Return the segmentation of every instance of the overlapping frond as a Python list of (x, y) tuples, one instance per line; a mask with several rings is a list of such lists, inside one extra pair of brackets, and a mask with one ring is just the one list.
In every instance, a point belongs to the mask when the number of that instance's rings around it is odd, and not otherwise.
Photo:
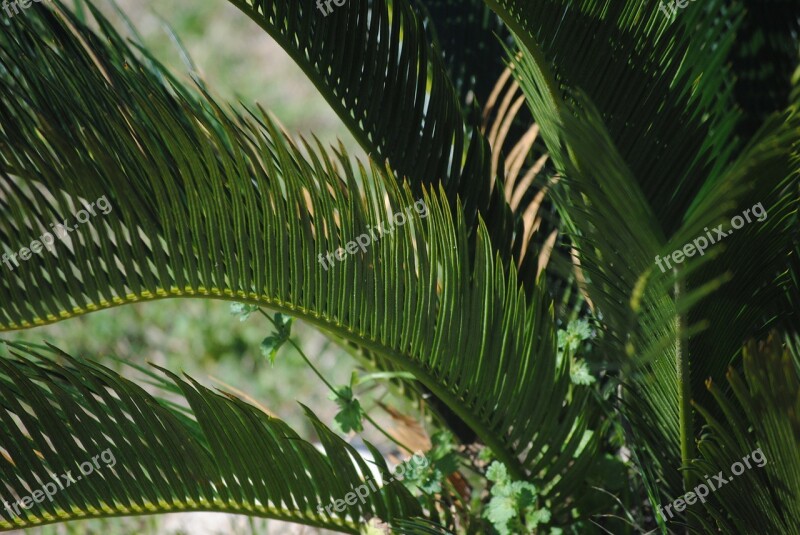
[(698, 449), (702, 457), (691, 467), (699, 482), (720, 471), (728, 482), (711, 493), (703, 505), (688, 511), (710, 531), (748, 534), (800, 532), (800, 460), (797, 453), (800, 449), (800, 355), (793, 349), (782, 347), (782, 340), (774, 333), (763, 343), (750, 342), (743, 351), (744, 379), (738, 371), (731, 369), (728, 374), (728, 382), (734, 395), (729, 396), (721, 386), (709, 381), (708, 387), (724, 416), (718, 419), (703, 407), (699, 408), (707, 423), (707, 432), (699, 443)]
[[(713, 299), (703, 300), (694, 306), (688, 316), (691, 323), (704, 322), (710, 326), (691, 341), (691, 351), (696, 357), (693, 363), (693, 388), (699, 401), (706, 399), (703, 383), (709, 377), (721, 379), (729, 363), (736, 357), (745, 341), (753, 336), (761, 336), (790, 311), (780, 306), (789, 283), (784, 275), (796, 261), (795, 241), (797, 236), (800, 183), (800, 108), (793, 107), (769, 118), (750, 143), (724, 173), (719, 182), (699, 196), (693, 211), (688, 217), (693, 221), (710, 221), (718, 209), (718, 221), (731, 234), (718, 244), (719, 252), (714, 251), (715, 258), (690, 275), (691, 284), (696, 285), (724, 277), (727, 281), (721, 291), (715, 294)], [(738, 231), (732, 228), (732, 219), (752, 209), (756, 204), (763, 209), (764, 216), (746, 223)], [(736, 189), (740, 190), (726, 201), (719, 195)], [(678, 239), (686, 243), (694, 238), (683, 232)], [(714, 328), (725, 324), (726, 329)], [(710, 230), (715, 223), (706, 225)]]
[(495, 253), (485, 227), (479, 226), (471, 251), (462, 209), (451, 211), (444, 191), (432, 191), (417, 199), (386, 170), (354, 168), (345, 153), (331, 159), (322, 148), (297, 149), (264, 114), (243, 115), (221, 109), (208, 95), (199, 97), (143, 65), (108, 25), (97, 36), (68, 14), (42, 13), (14, 26), (0, 37), (0, 57), (7, 70), (0, 94), (2, 177), (0, 236), (5, 250), (13, 250), (40, 236), (49, 221), (60, 221), (90, 201), (105, 195), (114, 210), (74, 229), (53, 251), (31, 257), (0, 279), (0, 324), (4, 330), (30, 327), (125, 303), (171, 297), (215, 297), (263, 305), (295, 316), (363, 347), (407, 370), (473, 429), (518, 479), (532, 477), (553, 500), (571, 482), (583, 482), (583, 442), (589, 419), (581, 410), (589, 390), (570, 383), (569, 362), (557, 359), (553, 311), (542, 285), (532, 288), (532, 298), (520, 287), (514, 266), (507, 267)]
[(550, 189), (558, 181), (541, 138), (539, 125), (532, 122), (526, 124), (525, 95), (507, 67), (495, 85), (483, 110), (483, 129), (492, 148), (492, 176), (503, 177), (506, 200), (512, 211), (521, 224), (522, 248), (516, 256), (517, 269), (535, 274), (537, 278), (545, 274), (548, 288), (557, 303), (557, 319), (566, 322), (573, 321), (585, 302), (574, 281), (575, 267), (570, 256), (570, 248), (561, 243), (560, 222), (549, 196)]
[(477, 214), (481, 213), (497, 250), (506, 258), (511, 258), (515, 245), (513, 221), (500, 191), (490, 187), (492, 178), (489, 174), (489, 146), (475, 126), (464, 119), (459, 96), (447, 73), (447, 67), (439, 49), (428, 39), (420, 17), (412, 8), (409, 0), (349, 0), (324, 15), (313, 1), (279, 0), (229, 0), (271, 35), (301, 67), (372, 158), (378, 161), (387, 160), (398, 177), (408, 180), (417, 195), (423, 188), (443, 184), (452, 208), (459, 197), (464, 207), (465, 218), (472, 234), (477, 226)]
[[(9, 507), (0, 512), (0, 530), (17, 529), (55, 522), (98, 517), (192, 511), (218, 511), (265, 517), (322, 527), (348, 533), (359, 533), (361, 524), (375, 516), (386, 521), (422, 514), (418, 503), (399, 481), (389, 482), (338, 512), (330, 505), (364, 482), (372, 472), (358, 452), (306, 411), (324, 446), (324, 454), (285, 424), (231, 394), (214, 392), (190, 378), (184, 379), (163, 369), (161, 399), (104, 366), (58, 352), (47, 357), (30, 347), (16, 346), (11, 358), (0, 358), (0, 498)], [(390, 471), (377, 450), (369, 446), (385, 482)]]
[[(560, 107), (571, 91), (579, 90), (585, 93), (598, 111), (613, 142), (653, 211), (661, 231), (668, 235), (679, 227), (685, 212), (707, 177), (731, 159), (736, 143), (731, 134), (737, 114), (730, 102), (731, 84), (723, 64), (735, 33), (730, 31), (736, 20), (719, 0), (690, 5), (681, 11), (680, 18), (672, 21), (659, 12), (659, 2), (596, 0), (546, 0), (539, 2), (520, 0), (487, 0), (511, 29), (525, 56), (540, 72), (539, 88), (547, 102)], [(544, 134), (554, 131), (547, 122), (549, 111), (529, 96), (528, 103)]]
[[(626, 376), (629, 392), (621, 400), (632, 423), (633, 445), (645, 448), (638, 456), (652, 500), (657, 501), (660, 491), (676, 496), (687, 482), (679, 471), (694, 455), (695, 425), (689, 401), (700, 396), (703, 379), (721, 376), (742, 340), (725, 329), (716, 329), (704, 339), (699, 332), (712, 321), (747, 331), (765, 320), (765, 302), (782, 289), (764, 290), (779, 274), (790, 247), (787, 231), (796, 208), (791, 196), (797, 177), (798, 114), (794, 109), (768, 123), (738, 156), (732, 134), (736, 116), (729, 105), (731, 84), (720, 64), (730, 47), (737, 16), (716, 1), (680, 11), (680, 22), (669, 20), (658, 12), (657, 3), (588, 1), (582, 2), (547, 1), (534, 3), (499, 0), (490, 1), (512, 29), (522, 50), (520, 59), (514, 59), (515, 71), (558, 171), (565, 175), (558, 192), (559, 208), (586, 274), (589, 294), (607, 329), (603, 343), (612, 362), (647, 362), (646, 367)], [(776, 214), (775, 221), (737, 234), (702, 257), (688, 259), (675, 270), (660, 271), (653, 259), (681, 249), (696, 237), (763, 198), (766, 210)], [(733, 276), (737, 279), (730, 292), (701, 300)], [(749, 308), (748, 299), (759, 293), (764, 296)], [(711, 342), (727, 335), (729, 339), (717, 347)]]
[(415, 0), (424, 15), (424, 22), (438, 48), (443, 55), (448, 74), (463, 103), (469, 105), (477, 101), (482, 105), (488, 97), (497, 78), (503, 70), (503, 42), (510, 45), (511, 38), (510, 33), (496, 14), (481, 0)]
[[(776, 211), (775, 223), (753, 231), (768, 236), (749, 240), (747, 234), (730, 238), (740, 255), (748, 243), (758, 243), (768, 249), (750, 268), (768, 276), (767, 263), (786, 252), (775, 244), (784, 240), (787, 217), (794, 208), (782, 192), (792, 175), (790, 164), (797, 130), (797, 114), (788, 113), (783, 121), (773, 121), (772, 128), (723, 175), (706, 189), (682, 229), (668, 240), (661, 234), (652, 210), (609, 137), (603, 136), (604, 126), (599, 114), (590, 115), (591, 104), (583, 100), (581, 111), (562, 114), (561, 140), (557, 147), (566, 163), (563, 168), (566, 176), (560, 191), (565, 218), (589, 278), (589, 295), (609, 328), (606, 334), (610, 357), (635, 356), (650, 363), (628, 380), (633, 398), (624, 400), (637, 444), (646, 445), (640, 459), (655, 501), (662, 487), (673, 497), (682, 488), (679, 468), (688, 453), (680, 448), (693, 443), (692, 415), (680, 411), (699, 390), (691, 387), (710, 375), (719, 376), (734, 354), (723, 352), (724, 346), (693, 360), (686, 340), (714, 316), (704, 316), (691, 324), (680, 317), (725, 279), (726, 271), (716, 264), (700, 282), (688, 287), (685, 282), (725, 250), (714, 251), (695, 262), (688, 261), (678, 273), (660, 272), (653, 260), (655, 256), (668, 254), (704, 232), (704, 227), (733, 214), (731, 208), (745, 204), (745, 192), (760, 178), (758, 190), (773, 190), (767, 209)], [(527, 64), (519, 66), (525, 85), (533, 86), (536, 78)], [(737, 318), (735, 309), (727, 308), (725, 314), (738, 322), (753, 321), (756, 311)], [(725, 306), (717, 298), (708, 300), (710, 308)], [(747, 299), (743, 293), (733, 299)], [(712, 336), (724, 336), (717, 329)]]

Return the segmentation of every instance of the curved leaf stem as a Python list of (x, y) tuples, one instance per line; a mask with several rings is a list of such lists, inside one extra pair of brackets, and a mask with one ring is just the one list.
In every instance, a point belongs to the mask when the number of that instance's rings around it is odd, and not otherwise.
[[(695, 455), (691, 399), (692, 395), (690, 362), (687, 344), (685, 339), (686, 327), (686, 316), (679, 312), (676, 316), (676, 337), (675, 341), (676, 363), (676, 374), (679, 391), (680, 415), (680, 444), (683, 474), (684, 489), (687, 493), (691, 487), (693, 478), (688, 465)], [(680, 274), (676, 268), (675, 272), (676, 278), (674, 289), (674, 297), (677, 306), (685, 291), (685, 282), (679, 278)]]
[[(339, 392), (324, 376), (314, 365), (297, 343), (289, 337), (288, 341), (302, 357), (306, 363), (312, 370), (328, 388), (334, 394), (341, 399), (343, 397)], [(382, 434), (393, 443), (410, 453), (414, 454), (414, 451), (391, 435), (368, 414), (364, 411), (364, 418), (368, 421)], [(269, 320), (277, 330), (279, 328), (273, 319), (260, 308), (259, 312)]]
[(45, 319), (38, 318), (33, 324), (27, 322), (22, 325), (12, 324), (10, 331), (49, 324), (96, 311), (103, 310), (133, 303), (173, 298), (217, 299), (231, 302), (242, 302), (265, 307), (291, 315), (302, 315), (307, 322), (326, 332), (348, 339), (382, 355), (412, 374), (472, 429), (483, 442), (508, 469), (514, 479), (526, 481), (528, 477), (524, 466), (492, 428), (484, 422), (458, 397), (441, 384), (438, 379), (421, 365), (411, 356), (389, 348), (371, 338), (367, 335), (337, 322), (320, 313), (254, 293), (237, 292), (227, 289), (223, 291), (215, 288), (198, 290), (192, 289), (181, 290), (173, 287), (168, 290), (160, 289), (157, 293), (145, 292), (140, 295), (128, 295), (124, 298), (116, 297), (113, 302), (105, 301), (81, 308), (76, 307), (71, 312), (63, 311), (58, 317), (50, 316)]

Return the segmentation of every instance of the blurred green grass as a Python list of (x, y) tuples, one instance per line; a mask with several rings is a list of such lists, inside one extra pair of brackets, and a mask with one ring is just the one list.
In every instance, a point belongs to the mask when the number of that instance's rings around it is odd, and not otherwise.
[[(311, 435), (312, 430), (295, 400), (301, 400), (320, 410), (323, 421), (330, 421), (335, 413), (335, 404), (329, 400), (320, 381), (310, 370), (296, 351), (288, 345), (281, 348), (274, 367), (260, 354), (260, 341), (272, 331), (269, 321), (255, 313), (244, 323), (230, 313), (230, 304), (224, 301), (191, 299), (167, 299), (154, 302), (134, 304), (93, 313), (54, 324), (7, 335), (5, 339), (37, 343), (48, 342), (71, 354), (97, 360), (129, 377), (138, 375), (132, 369), (116, 365), (109, 356), (137, 364), (152, 363), (174, 371), (184, 372), (213, 388), (226, 388), (223, 384), (241, 391), (301, 431)], [(355, 364), (351, 358), (315, 331), (301, 324), (294, 324), (293, 336), (323, 373), (335, 383), (346, 383)], [(7, 350), (0, 346), (0, 353)]]
[[(130, 19), (149, 49), (166, 65), (181, 73), (187, 70), (178, 48), (172, 40), (167, 29), (171, 27), (182, 42), (210, 87), (229, 103), (240, 101), (250, 106), (258, 103), (277, 117), (291, 132), (307, 136), (313, 132), (326, 145), (336, 144), (339, 137), (348, 149), (363, 155), (354, 139), (302, 71), (274, 41), (257, 25), (226, 0), (121, 0), (117, 3)], [(102, 1), (103, 10), (121, 29), (123, 21)]]

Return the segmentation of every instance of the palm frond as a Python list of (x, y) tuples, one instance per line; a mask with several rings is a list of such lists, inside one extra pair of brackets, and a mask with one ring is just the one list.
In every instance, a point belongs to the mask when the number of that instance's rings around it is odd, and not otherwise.
[[(626, 379), (633, 398), (624, 400), (627, 414), (635, 424), (636, 442), (650, 451), (640, 453), (643, 467), (653, 498), (657, 500), (659, 486), (672, 496), (682, 488), (679, 467), (694, 455), (681, 447), (694, 442), (693, 415), (681, 410), (692, 398), (701, 396), (698, 385), (709, 376), (719, 377), (736, 353), (723, 351), (731, 342), (701, 355), (686, 341), (699, 336), (707, 321), (722, 316), (741, 326), (763, 316), (764, 308), (753, 307), (745, 313), (719, 299), (701, 300), (731, 277), (727, 270), (737, 261), (766, 283), (777, 275), (776, 268), (786, 261), (787, 235), (796, 206), (791, 197), (791, 185), (796, 183), (796, 167), (798, 114), (792, 110), (768, 123), (751, 144), (718, 178), (710, 179), (679, 230), (668, 239), (661, 232), (657, 216), (609, 136), (600, 115), (587, 99), (577, 94), (578, 108), (563, 104), (567, 112), (547, 107), (557, 140), (552, 140), (564, 177), (556, 197), (587, 276), (587, 287), (592, 301), (608, 328), (603, 342), (612, 361), (627, 363), (626, 356), (649, 364)], [(746, 204), (746, 194), (757, 190), (776, 216), (771, 224), (732, 236), (730, 246), (739, 254), (712, 266), (711, 259), (727, 254), (723, 246), (702, 258), (688, 259), (679, 271), (660, 273), (652, 259), (657, 255), (665, 255), (704, 233), (704, 226), (736, 213), (731, 209)], [(518, 64), (521, 83), (535, 99), (538, 78), (534, 65), (525, 61)], [(738, 280), (731, 300), (742, 304), (755, 289), (742, 289), (754, 279), (744, 277)], [(749, 246), (763, 255), (747, 263), (741, 263), (742, 255)], [(716, 315), (689, 316), (693, 321), (686, 321), (685, 315), (697, 309), (701, 314), (714, 308)], [(717, 329), (707, 339), (724, 336)]]
[[(800, 170), (800, 109), (793, 107), (769, 118), (732, 165), (726, 169), (719, 182), (706, 190), (708, 195), (699, 195), (697, 204), (690, 218), (699, 221), (713, 213), (715, 207), (729, 207), (726, 216), (718, 220), (725, 223), (726, 231), (731, 230), (731, 219), (758, 204), (764, 209), (765, 219), (747, 224), (719, 244), (720, 250), (713, 261), (701, 266), (695, 274), (690, 275), (690, 284), (697, 285), (719, 278), (727, 279), (725, 286), (710, 299), (701, 301), (694, 306), (688, 316), (691, 323), (710, 322), (727, 326), (730, 330), (708, 328), (691, 341), (691, 352), (698, 357), (693, 362), (693, 388), (697, 401), (707, 403), (703, 381), (710, 376), (720, 381), (729, 363), (739, 354), (741, 346), (749, 338), (763, 335), (791, 311), (779, 306), (790, 283), (785, 276), (797, 254), (794, 246), (798, 224)], [(741, 190), (732, 199), (725, 201), (714, 191)], [(692, 239), (683, 233), (680, 238), (686, 244)], [(711, 353), (717, 358), (707, 358)]]
[[(716, 347), (700, 353), (699, 333), (711, 319), (751, 327), (764, 317), (764, 307), (754, 306), (743, 315), (743, 304), (755, 290), (740, 291), (752, 278), (742, 277), (743, 267), (759, 277), (755, 287), (766, 295), (762, 287), (780, 273), (780, 255), (786, 256), (788, 240), (783, 237), (795, 208), (789, 193), (796, 178), (798, 113), (794, 109), (768, 123), (743, 152), (734, 159), (732, 129), (737, 115), (728, 110), (730, 84), (723, 68), (717, 68), (731, 45), (726, 29), (737, 25), (737, 15), (714, 3), (681, 11), (681, 23), (669, 23), (654, 7), (631, 2), (536, 2), (491, 1), (514, 33), (522, 49), (522, 58), (513, 60), (514, 70), (542, 131), (557, 171), (564, 174), (556, 200), (585, 271), (590, 298), (608, 328), (603, 341), (611, 361), (649, 362), (646, 368), (626, 377), (629, 394), (622, 400), (636, 432), (635, 444), (645, 447), (639, 456), (652, 500), (662, 492), (677, 494), (682, 487), (679, 468), (693, 458), (694, 420), (689, 403), (708, 376), (719, 377), (736, 353)], [(737, 255), (712, 266), (709, 255), (683, 265), (675, 272), (659, 273), (652, 258), (679, 249), (717, 222), (728, 221), (735, 209), (746, 204), (746, 194), (759, 194), (776, 214), (774, 223), (736, 236)], [(701, 301), (730, 277), (732, 262), (741, 262), (731, 304), (722, 299)], [(741, 263), (742, 253), (749, 245), (765, 255), (751, 262)], [(593, 43), (577, 45), (571, 41), (576, 34)], [(717, 257), (727, 254), (724, 246), (711, 254)], [(703, 48), (714, 42), (713, 54)], [(609, 77), (596, 76), (601, 67)], [(707, 340), (728, 331), (717, 330)]]
[(586, 302), (586, 295), (579, 292), (575, 274), (580, 275), (569, 243), (565, 243), (560, 221), (550, 197), (550, 190), (559, 181), (541, 138), (540, 126), (530, 121), (524, 128), (518, 128), (517, 121), (526, 110), (524, 96), (509, 67), (500, 76), (483, 111), (483, 129), (492, 148), (492, 175), (502, 177), (507, 202), (516, 219), (520, 221), (523, 246), (516, 256), (517, 267), (522, 272), (535, 274), (537, 278), (546, 275), (548, 288), (556, 303), (556, 318), (564, 325), (581, 315)]
[[(739, 372), (731, 369), (727, 377), (734, 397), (727, 396), (720, 386), (709, 380), (708, 387), (723, 415), (719, 420), (701, 406), (701, 412), (707, 423), (707, 431), (697, 446), (702, 457), (691, 468), (698, 478), (721, 472), (728, 482), (710, 493), (703, 506), (698, 505), (689, 513), (705, 520), (716, 531), (747, 534), (800, 532), (800, 460), (796, 454), (800, 449), (800, 376), (795, 363), (799, 361), (797, 353), (791, 354), (789, 348), (784, 348), (776, 333), (772, 333), (763, 343), (749, 342), (743, 352), (744, 379)], [(759, 453), (753, 459), (752, 452)]]
[(482, 0), (416, 0), (417, 5), (424, 16), (423, 21), (431, 36), (431, 40), (442, 53), (448, 75), (461, 99), (462, 103), (470, 107), (475, 103), (484, 103), (490, 93), (496, 79), (503, 70), (503, 43), (511, 45), (510, 33), (497, 15), (490, 10)]
[[(557, 125), (549, 125), (548, 106), (562, 110), (562, 102), (577, 90), (585, 93), (598, 111), (614, 144), (631, 172), (655, 216), (661, 232), (668, 235), (678, 228), (686, 211), (709, 174), (718, 170), (731, 159), (737, 144), (732, 135), (737, 115), (731, 103), (731, 84), (723, 63), (733, 38), (729, 29), (739, 21), (719, 0), (690, 5), (681, 11), (680, 22), (671, 22), (658, 11), (659, 2), (595, 0), (546, 0), (539, 2), (520, 0), (486, 0), (511, 29), (529, 65), (536, 67), (540, 97), (533, 97), (528, 89), (528, 104), (545, 137), (558, 131)], [(556, 148), (547, 142), (551, 155), (556, 158)]]
[(472, 234), (477, 226), (477, 213), (482, 214), (497, 250), (507, 259), (520, 245), (514, 238), (514, 224), (501, 192), (490, 186), (488, 143), (469, 120), (465, 123), (458, 94), (449, 77), (441, 52), (427, 37), (421, 18), (412, 8), (409, 0), (351, 0), (324, 16), (313, 2), (299, 2), (292, 0), (229, 0), (274, 37), (303, 70), (372, 158), (378, 161), (387, 160), (398, 177), (409, 181), (415, 194), (420, 195), (423, 187), (443, 184), (453, 209), (458, 195), (464, 205), (465, 217)]
[[(581, 410), (590, 390), (570, 383), (569, 362), (557, 358), (553, 311), (542, 283), (532, 288), (532, 298), (518, 283), (516, 269), (501, 262), (482, 223), (470, 245), (463, 209), (451, 211), (444, 191), (431, 191), (415, 201), (409, 186), (400, 187), (392, 172), (353, 166), (345, 153), (330, 157), (321, 147), (297, 149), (263, 113), (244, 114), (222, 110), (208, 94), (199, 98), (160, 71), (153, 74), (107, 24), (97, 36), (70, 15), (39, 10), (0, 36), (7, 81), (0, 90), (2, 161), (0, 238), (6, 251), (33, 240), (51, 220), (61, 219), (89, 200), (106, 195), (114, 211), (75, 230), (53, 252), (29, 259), (0, 280), (0, 329), (27, 328), (126, 303), (173, 297), (213, 297), (262, 305), (295, 316), (383, 357), (412, 374), (475, 432), (519, 480), (531, 477), (549, 491), (561, 480), (583, 481), (582, 471), (570, 469), (590, 422)], [(324, 255), (340, 250), (343, 260), (324, 265)], [(359, 251), (354, 239), (373, 238)], [(377, 240), (377, 226), (393, 229)], [(37, 58), (20, 69), (25, 58)]]
[[(305, 411), (324, 444), (325, 455), (294, 432), (289, 426), (230, 394), (213, 392), (196, 381), (162, 370), (164, 382), (172, 387), (170, 403), (152, 395), (133, 382), (96, 363), (72, 357), (56, 349), (54, 358), (15, 344), (12, 358), (0, 358), (0, 433), (2, 440), (0, 467), (0, 489), (7, 508), (0, 519), (0, 527), (4, 530), (86, 518), (184, 511), (223, 511), (284, 520), (358, 534), (360, 524), (374, 516), (389, 521), (421, 514), (418, 503), (399, 482), (390, 482), (353, 505), (324, 509), (363, 483), (371, 471), (357, 451), (322, 424), (310, 410)], [(389, 473), (381, 458), (377, 461), (385, 482)], [(173, 399), (176, 388), (181, 394), (178, 400)]]

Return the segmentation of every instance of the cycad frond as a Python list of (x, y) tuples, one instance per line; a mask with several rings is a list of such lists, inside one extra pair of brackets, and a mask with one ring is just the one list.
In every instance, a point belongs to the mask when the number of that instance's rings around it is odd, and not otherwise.
[(511, 38), (510, 33), (496, 14), (481, 0), (415, 0), (423, 13), (426, 27), (432, 34), (432, 40), (442, 52), (449, 76), (456, 90), (467, 105), (477, 102), (482, 105), (486, 100), (496, 79), (504, 69), (503, 58), (503, 43), (510, 45)]
[(464, 121), (459, 97), (449, 78), (441, 53), (427, 38), (422, 22), (408, 0), (349, 0), (325, 16), (320, 13), (313, 2), (299, 2), (295, 0), (229, 0), (268, 32), (290, 55), (309, 77), (371, 157), (377, 161), (387, 160), (398, 177), (409, 181), (415, 194), (420, 194), (423, 186), (443, 184), (453, 209), (457, 195), (464, 206), (466, 220), (471, 232), (478, 226), (476, 216), (479, 212), (487, 223), (494, 244), (505, 258), (510, 258), (514, 242), (513, 221), (501, 193), (490, 187), (488, 144), (474, 125)]
[[(682, 488), (678, 468), (692, 457), (694, 434), (689, 400), (701, 396), (700, 385), (709, 376), (719, 377), (736, 353), (728, 350), (733, 338), (703, 353), (697, 352), (703, 341), (731, 335), (720, 328), (697, 334), (711, 320), (738, 325), (743, 333), (765, 319), (763, 302), (782, 289), (764, 290), (763, 285), (776, 279), (791, 244), (788, 232), (797, 207), (791, 193), (797, 182), (797, 134), (800, 118), (794, 109), (770, 121), (731, 165), (712, 164), (716, 170), (705, 179), (701, 191), (694, 197), (675, 232), (665, 236), (656, 206), (651, 205), (641, 180), (637, 180), (606, 129), (604, 117), (585, 96), (575, 91), (567, 100), (546, 95), (541, 66), (531, 55), (525, 55), (515, 70), (528, 97), (548, 127), (548, 144), (559, 171), (565, 175), (557, 194), (560, 210), (587, 274), (589, 295), (608, 328), (604, 341), (610, 358), (636, 357), (635, 362), (649, 362), (646, 368), (627, 378), (635, 399), (625, 399), (640, 444), (647, 444), (642, 465), (656, 500), (656, 481), (674, 495)], [(776, 217), (769, 224), (739, 232), (703, 258), (689, 259), (676, 271), (660, 272), (653, 259), (679, 249), (709, 228), (735, 215), (734, 209), (750, 206), (746, 195), (753, 192)], [(738, 275), (728, 299), (700, 300), (730, 278), (729, 270)], [(749, 305), (746, 301), (758, 290), (764, 298)], [(748, 248), (759, 254), (743, 263), (742, 259)], [(738, 254), (728, 256), (726, 246)], [(710, 263), (711, 256), (725, 261)], [(740, 275), (747, 268), (751, 277)]]
[[(0, 204), (9, 216), (0, 221), (0, 236), (7, 250), (35, 239), (47, 222), (67, 215), (84, 202), (106, 194), (114, 212), (79, 228), (54, 250), (23, 263), (0, 282), (0, 324), (4, 330), (30, 327), (121, 304), (170, 297), (213, 297), (259, 304), (296, 316), (369, 350), (408, 371), (474, 430), (519, 480), (531, 476), (547, 492), (560, 480), (583, 481), (581, 470), (569, 470), (573, 455), (579, 456), (589, 417), (580, 411), (590, 391), (570, 383), (568, 359), (557, 359), (553, 311), (542, 285), (522, 290), (513, 265), (507, 268), (494, 251), (484, 225), (479, 226), (471, 249), (462, 209), (452, 212), (442, 190), (415, 200), (410, 189), (376, 167), (354, 169), (345, 154), (333, 160), (322, 150), (306, 146), (304, 155), (264, 115), (232, 116), (207, 96), (200, 98), (146, 69), (109, 26), (98, 37), (72, 17), (43, 11), (29, 23), (16, 25), (0, 38), (9, 81), (1, 90), (3, 172)], [(343, 259), (324, 267), (321, 257), (339, 250)], [(37, 58), (23, 69), (16, 68), (27, 56)], [(354, 240), (363, 236), (370, 241), (359, 249)], [(23, 92), (27, 95), (24, 107), (14, 97)], [(377, 227), (392, 229), (381, 238)]]
[[(702, 458), (691, 466), (699, 482), (710, 475), (722, 472), (727, 483), (710, 493), (704, 505), (689, 510), (691, 514), (706, 522), (709, 528), (727, 533), (759, 534), (764, 533), (800, 533), (800, 459), (797, 454), (800, 448), (800, 354), (783, 346), (774, 332), (764, 343), (749, 342), (743, 352), (744, 380), (739, 372), (731, 369), (727, 378), (735, 399), (728, 397), (720, 386), (710, 381), (707, 386), (724, 415), (719, 420), (700, 406), (701, 412), (707, 423), (707, 433), (699, 443), (698, 448)], [(709, 513), (716, 525), (709, 521)], [(756, 458), (751, 454), (757, 450)]]
[[(490, 0), (521, 44), (521, 58), (514, 60), (516, 74), (559, 173), (563, 173), (558, 204), (587, 275), (590, 298), (608, 328), (603, 341), (612, 360), (635, 357), (651, 364), (625, 379), (632, 391), (625, 400), (640, 443), (648, 450), (640, 460), (653, 498), (658, 499), (658, 486), (676, 494), (682, 487), (679, 468), (693, 458), (694, 420), (689, 403), (706, 377), (719, 375), (736, 353), (716, 347), (700, 354), (700, 337), (691, 340), (710, 320), (752, 327), (766, 316), (760, 303), (742, 314), (743, 302), (754, 293), (740, 291), (750, 280), (740, 275), (729, 305), (722, 300), (708, 300), (707, 308), (696, 308), (697, 303), (727, 279), (734, 258), (757, 276), (757, 289), (780, 273), (778, 258), (788, 251), (785, 231), (795, 208), (789, 193), (796, 178), (798, 112), (793, 110), (767, 124), (738, 158), (730, 150), (737, 145), (732, 136), (737, 113), (730, 111), (730, 82), (720, 62), (727, 56), (738, 17), (716, 1), (683, 9), (678, 23), (660, 15), (657, 3), (554, 0), (534, 3), (512, 0)], [(758, 194), (776, 215), (774, 223), (730, 238), (740, 255), (710, 267), (709, 256), (660, 274), (652, 259), (680, 248), (745, 204), (748, 191)], [(764, 256), (742, 263), (741, 252), (751, 245)], [(719, 328), (708, 340), (730, 332)], [(724, 254), (724, 244), (713, 255)], [(571, 41), (579, 35), (585, 42)]]
[(523, 129), (516, 124), (520, 116), (526, 114), (525, 97), (511, 73), (511, 68), (507, 68), (499, 78), (489, 97), (483, 112), (483, 129), (492, 148), (492, 175), (502, 179), (507, 203), (521, 227), (522, 247), (516, 256), (517, 267), (522, 271), (533, 274), (538, 278), (547, 270), (547, 287), (558, 302), (556, 318), (566, 322), (574, 320), (583, 302), (582, 295), (575, 293), (574, 275), (575, 267), (569, 256), (569, 248), (560, 245), (560, 223), (548, 195), (551, 188), (558, 180), (549, 162), (549, 157), (540, 138), (540, 126), (532, 122)]
[[(561, 109), (561, 102), (573, 91), (583, 91), (598, 111), (614, 144), (627, 165), (656, 217), (660, 231), (668, 235), (676, 229), (707, 176), (730, 160), (736, 145), (731, 133), (737, 115), (731, 104), (731, 84), (722, 63), (730, 47), (733, 33), (729, 27), (737, 22), (722, 6), (723, 0), (691, 4), (681, 11), (680, 20), (672, 23), (658, 11), (659, 2), (596, 0), (547, 0), (532, 2), (525, 0), (487, 0), (511, 29), (529, 63), (537, 68), (542, 102), (528, 94), (528, 103), (545, 136), (557, 132), (557, 126), (548, 124), (547, 102)], [(713, 53), (704, 45), (708, 42), (715, 43)], [(554, 158), (556, 149), (548, 144)]]
[[(0, 529), (12, 529), (85, 518), (192, 511), (221, 511), (278, 519), (359, 534), (360, 524), (375, 516), (387, 521), (421, 514), (418, 503), (398, 481), (390, 482), (339, 512), (328, 506), (363, 484), (372, 472), (357, 451), (322, 424), (309, 410), (305, 410), (324, 446), (325, 455), (294, 432), (289, 426), (232, 395), (213, 392), (192, 379), (185, 380), (164, 370), (164, 385), (172, 395), (169, 402), (154, 397), (133, 382), (100, 365), (55, 352), (60, 364), (28, 347), (16, 346), (13, 358), (0, 358), (0, 433), (3, 437), (0, 464), (0, 486), (5, 509), (0, 517)], [(385, 481), (390, 471), (374, 447), (369, 446)], [(37, 502), (32, 506), (25, 499), (32, 496)], [(175, 389), (181, 393), (179, 401), (174, 399)]]

